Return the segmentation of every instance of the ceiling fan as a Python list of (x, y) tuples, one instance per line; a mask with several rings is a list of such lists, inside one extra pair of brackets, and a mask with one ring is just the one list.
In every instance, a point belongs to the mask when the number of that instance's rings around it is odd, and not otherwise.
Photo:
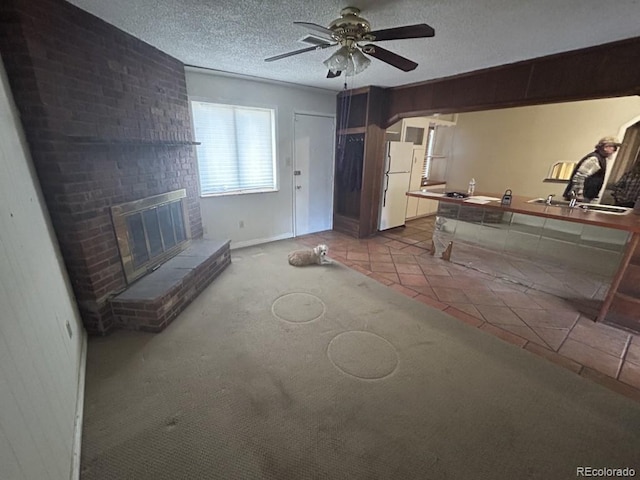
[(336, 78), (344, 71), (347, 76), (351, 76), (361, 72), (369, 65), (370, 61), (365, 55), (373, 57), (406, 72), (413, 70), (419, 65), (408, 59), (383, 48), (368, 42), (376, 42), (389, 40), (433, 37), (435, 33), (433, 28), (425, 23), (371, 31), (370, 24), (367, 20), (359, 16), (360, 10), (354, 7), (347, 7), (341, 10), (341, 17), (333, 21), (326, 27), (314, 23), (302, 22), (292, 22), (324, 35), (317, 45), (266, 58), (266, 62), (274, 61), (315, 50), (319, 50), (339, 45), (341, 46), (333, 55), (323, 62), (329, 70), (326, 78)]

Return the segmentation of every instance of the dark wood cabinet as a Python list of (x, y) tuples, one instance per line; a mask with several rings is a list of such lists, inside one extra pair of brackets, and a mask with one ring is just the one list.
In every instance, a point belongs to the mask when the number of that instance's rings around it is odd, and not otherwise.
[(382, 88), (375, 87), (366, 88), (341, 92), (337, 98), (336, 165), (334, 191), (334, 230), (359, 238), (371, 236), (377, 232), (377, 228), (382, 181), (384, 154), (384, 142), (385, 128), (383, 115), (385, 111), (386, 97)]

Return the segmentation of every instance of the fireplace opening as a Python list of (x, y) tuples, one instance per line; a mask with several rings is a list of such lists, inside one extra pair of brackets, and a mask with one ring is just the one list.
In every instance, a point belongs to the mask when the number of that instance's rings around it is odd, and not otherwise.
[(127, 282), (129, 284), (157, 267), (189, 246), (190, 240), (190, 232), (185, 202), (186, 190), (182, 189), (121, 204), (111, 207), (111, 215), (117, 238), (120, 255)]

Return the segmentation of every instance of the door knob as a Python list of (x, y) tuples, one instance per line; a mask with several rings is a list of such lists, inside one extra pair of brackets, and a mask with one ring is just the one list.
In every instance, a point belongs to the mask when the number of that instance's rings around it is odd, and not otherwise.
[(301, 187), (299, 184), (297, 187), (296, 185), (296, 189), (301, 189)]

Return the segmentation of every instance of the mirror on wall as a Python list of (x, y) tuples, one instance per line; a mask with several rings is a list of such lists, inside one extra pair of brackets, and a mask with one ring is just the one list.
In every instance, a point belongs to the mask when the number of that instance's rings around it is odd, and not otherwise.
[[(478, 190), (496, 196), (511, 188), (514, 195), (535, 198), (552, 194), (558, 196), (562, 194), (575, 165), (582, 157), (592, 151), (597, 141), (604, 136), (612, 135), (620, 138), (625, 143), (609, 161), (605, 185), (612, 183), (629, 170), (637, 157), (640, 139), (637, 133), (640, 121), (640, 96), (610, 98), (458, 113), (454, 129), (439, 129), (439, 133), (451, 134), (447, 141), (451, 144), (435, 150), (427, 176), (446, 182), (446, 188), (452, 190), (466, 189), (471, 177), (476, 180)], [(603, 187), (600, 202), (607, 201)], [(402, 136), (402, 128), (397, 128), (398, 134)], [(442, 160), (434, 160), (439, 156), (447, 157)]]

